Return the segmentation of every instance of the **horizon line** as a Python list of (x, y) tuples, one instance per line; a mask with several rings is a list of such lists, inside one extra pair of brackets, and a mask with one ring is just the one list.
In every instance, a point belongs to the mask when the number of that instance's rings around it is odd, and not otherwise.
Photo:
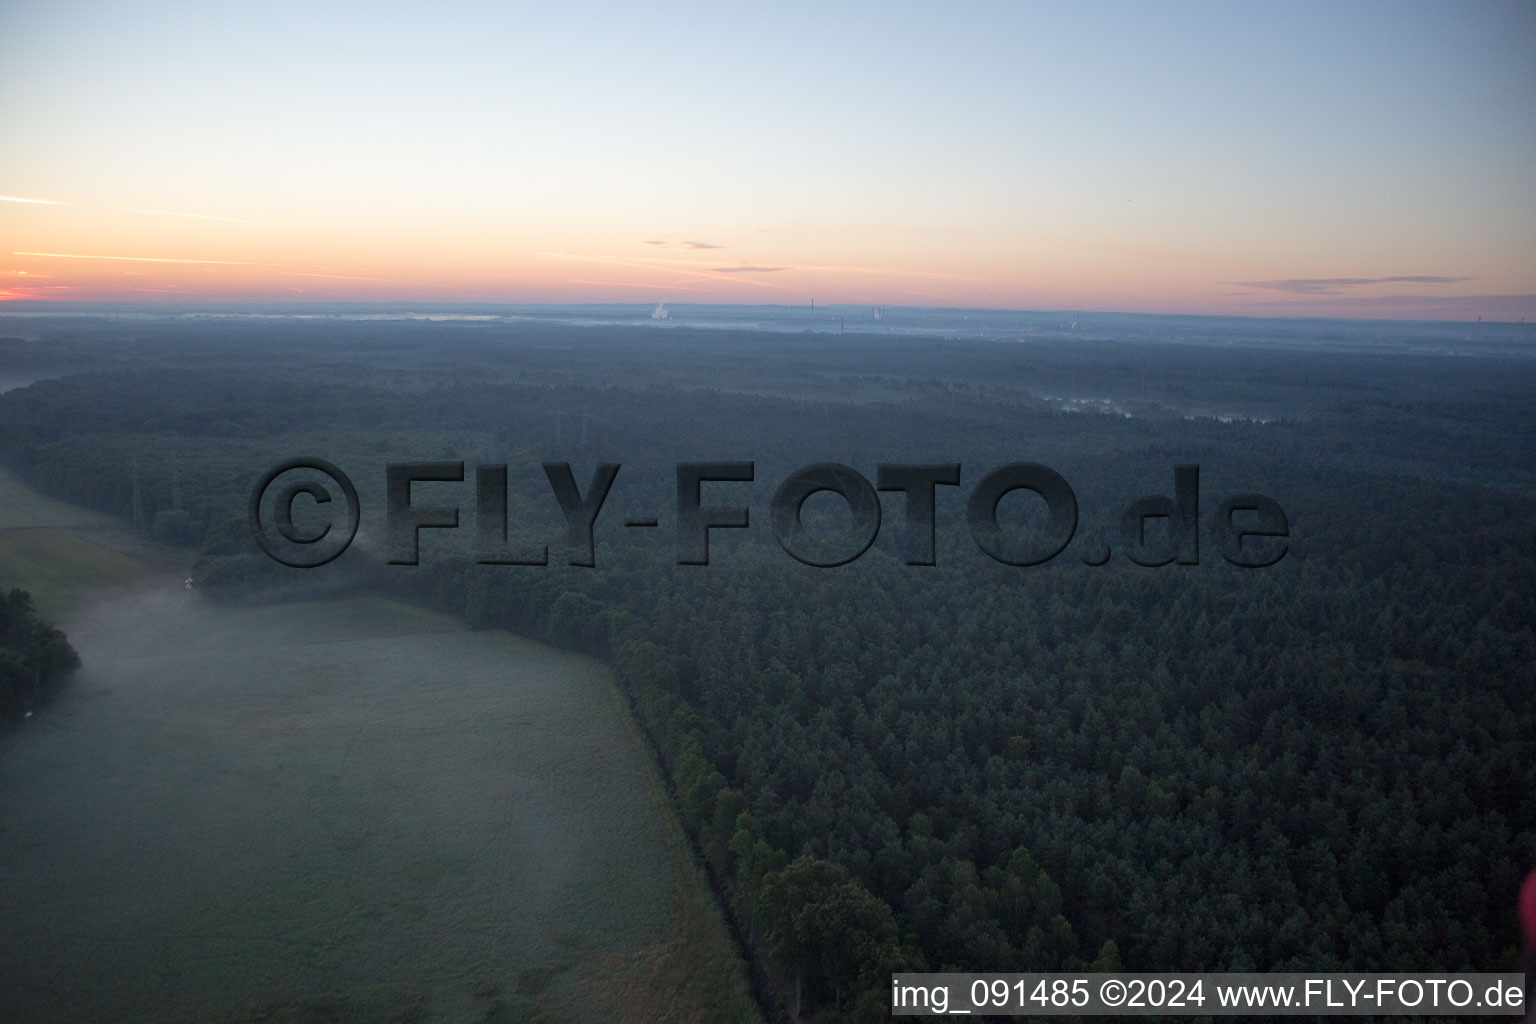
[[(661, 300), (657, 303), (609, 300), (583, 301), (433, 300), (211, 300), (176, 302), (139, 301), (116, 299), (17, 299), (0, 299), (0, 314), (54, 312), (122, 313), (224, 311), (236, 312), (289, 311), (328, 309), (408, 311), (412, 309), (456, 310), (536, 308), (548, 309), (605, 307), (642, 309), (655, 306), (730, 309), (764, 308), (789, 311), (813, 308), (809, 303), (731, 303)], [(1392, 317), (1373, 315), (1181, 312), (1091, 309), (1086, 307), (1030, 308), (830, 302), (816, 305), (814, 309), (879, 310), (1077, 316), (1125, 316), (1179, 318), (1406, 323), (1432, 323), (1517, 326), (1527, 322), (1523, 314), (1513, 319), (1418, 317)], [(1492, 300), (1516, 298), (1512, 296), (1487, 296)]]

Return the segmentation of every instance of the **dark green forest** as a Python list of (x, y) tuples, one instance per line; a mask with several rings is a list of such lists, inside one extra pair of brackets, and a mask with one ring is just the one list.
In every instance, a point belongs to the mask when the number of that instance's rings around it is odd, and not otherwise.
[(79, 659), (63, 632), (37, 617), (29, 592), (13, 588), (7, 593), (0, 591), (0, 722), (20, 719), (32, 713), (56, 695), (69, 673), (79, 665)]
[[(1514, 894), (1536, 857), (1536, 368), (1528, 354), (1463, 357), (1095, 341), (1040, 345), (820, 339), (542, 328), (535, 332), (363, 336), (349, 327), (269, 336), (260, 350), (210, 337), (189, 369), (190, 339), (61, 349), (81, 370), (0, 396), (0, 434), (8, 467), (47, 493), (113, 514), (162, 540), (199, 549), (198, 586), (232, 602), (371, 587), (604, 659), (613, 667), (772, 1009), (838, 1019), (884, 1019), (891, 970), (1508, 970), (1517, 960)], [(797, 467), (842, 462), (874, 481), (879, 463), (960, 463), (961, 486), (937, 488), (936, 566), (906, 565), (902, 495), (886, 493), (880, 538), (861, 559), (836, 569), (807, 568), (782, 551), (768, 526), (772, 490)], [(275, 462), (304, 454), (329, 459), (355, 479), (365, 514), (357, 544), (323, 570), (285, 569), (256, 549), (244, 515), (252, 484)], [(1071, 483), (1082, 511), (1074, 543), (1046, 566), (1003, 566), (979, 552), (966, 527), (966, 496), (988, 470), (1017, 460), (1045, 463)], [(1172, 494), (1178, 464), (1200, 465), (1200, 564), (1134, 565), (1116, 548), (1120, 511), (1143, 494)], [(419, 566), (388, 565), (381, 514), (387, 462), (464, 462), (466, 482), (417, 485), (416, 505), (456, 504), (460, 529), (422, 532)], [(707, 484), (706, 504), (748, 506), (751, 528), (711, 532), (709, 566), (677, 565), (673, 528), (678, 462), (753, 461), (753, 482)], [(1289, 519), (1286, 556), (1268, 569), (1238, 569), (1219, 557), (1205, 518), (1230, 494), (1269, 495)], [(596, 527), (595, 568), (568, 566), (561, 513), (539, 462), (568, 461), (583, 492), (598, 462), (622, 465)], [(509, 544), (548, 545), (549, 566), (476, 565), (474, 467), (508, 464)], [(1117, 408), (1067, 413), (1044, 399), (1085, 378)], [(998, 508), (1005, 532), (1038, 530), (1041, 511), (1021, 492)], [(807, 503), (808, 523), (831, 530), (847, 513), (827, 494)], [(1116, 551), (1102, 568), (1078, 557), (1103, 539)], [(639, 515), (660, 518), (658, 529), (625, 529)]]

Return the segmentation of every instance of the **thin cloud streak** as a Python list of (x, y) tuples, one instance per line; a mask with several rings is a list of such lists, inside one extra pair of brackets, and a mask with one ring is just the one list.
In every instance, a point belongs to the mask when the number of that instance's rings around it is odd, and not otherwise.
[(1382, 296), (1335, 297), (1325, 300), (1329, 305), (1366, 304), (1389, 306), (1419, 304), (1439, 306), (1475, 306), (1480, 303), (1487, 304), (1520, 304), (1536, 306), (1536, 294), (1482, 294), (1455, 296), (1420, 294), (1406, 294)]
[(265, 227), (269, 226), (295, 228), (299, 226), (280, 222), (269, 222), (222, 216), (180, 212), (141, 209), (137, 211), (142, 214), (244, 224)]
[[(903, 277), (962, 282), (998, 282), (1000, 277), (882, 267), (870, 267), (851, 265), (806, 265), (796, 264), (755, 269), (759, 272), (776, 271), (803, 271)], [(690, 267), (695, 274), (741, 273), (738, 268), (702, 266), (694, 260), (658, 257), (631, 257), (623, 260), (575, 253), (558, 253), (543, 251), (531, 251), (536, 255), (554, 258), (577, 260), (641, 268), (667, 269), (678, 267)], [(765, 285), (769, 282), (754, 282)], [(679, 274), (685, 271), (673, 270)], [(748, 278), (736, 278), (743, 281)]]
[(416, 284), (414, 282), (397, 279), (387, 279), (372, 277), (316, 273), (297, 271), (289, 271), (287, 276), (298, 276), (316, 278), (363, 281), (410, 285)]
[(1279, 291), (1301, 295), (1323, 295), (1336, 294), (1342, 289), (1381, 284), (1402, 283), (1427, 284), (1452, 284), (1475, 280), (1470, 277), (1449, 277), (1426, 275), (1405, 275), (1375, 278), (1343, 278), (1287, 279), (1264, 281), (1226, 282), (1240, 286), (1257, 289)]
[[(534, 254), (552, 258), (645, 270), (660, 271), (681, 276), (692, 282), (719, 281), (732, 279), (720, 275), (710, 268), (702, 267), (691, 261), (683, 260), (636, 258), (626, 260), (569, 253), (534, 252)], [(781, 286), (764, 281), (738, 277), (736, 280), (756, 286), (777, 288)], [(680, 270), (680, 266), (693, 268)]]
[(826, 265), (798, 265), (793, 269), (822, 272), (876, 275), (887, 275), (958, 281), (985, 281), (994, 282), (1001, 279), (989, 276), (958, 274), (942, 272), (911, 270), (896, 268)]
[(660, 284), (652, 282), (628, 282), (606, 281), (570, 278), (567, 283), (595, 285), (606, 287), (623, 287), (649, 290), (653, 292), (662, 291), (670, 292), (672, 291), (699, 292), (703, 289), (694, 288), (679, 284), (670, 283)]
[(247, 262), (195, 259), (142, 257), (107, 255), (92, 255), (21, 251), (13, 251), (12, 255), (66, 259), (72, 259), (158, 263), (223, 265), (232, 266), (263, 266), (265, 265)]
[(683, 270), (667, 264), (681, 263), (689, 266), (688, 261), (670, 261), (637, 259), (623, 260), (570, 253), (559, 253), (534, 251), (533, 254), (550, 258), (652, 271), (660, 271), (683, 276), (693, 281), (711, 280), (709, 275), (701, 273), (699, 269)]
[(52, 205), (66, 205), (62, 202), (44, 199), (23, 197), (4, 195), (0, 195), (0, 201), (27, 204)]

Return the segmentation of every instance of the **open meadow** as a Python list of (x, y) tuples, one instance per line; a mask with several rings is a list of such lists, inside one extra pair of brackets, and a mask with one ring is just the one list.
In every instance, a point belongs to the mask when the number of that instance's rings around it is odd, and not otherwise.
[[(77, 535), (105, 524), (7, 483), (5, 585), (36, 586), (75, 609), (62, 623), (84, 664), (59, 701), (0, 739), (0, 957), (0, 1018), (9, 1021), (261, 1021), (736, 1020), (756, 1013), (720, 922), (607, 671), (594, 661), (498, 632), (470, 632), (456, 620), (381, 597), (224, 608), (132, 556)], [(56, 550), (22, 544), (21, 533), (51, 537)]]
[(0, 470), (0, 584), (8, 588), (18, 586), (29, 591), (40, 614), (47, 619), (59, 619), (90, 593), (133, 585), (157, 573), (169, 580), (190, 563), (190, 557), (183, 553), (148, 544), (110, 516), (44, 497), (7, 472)]

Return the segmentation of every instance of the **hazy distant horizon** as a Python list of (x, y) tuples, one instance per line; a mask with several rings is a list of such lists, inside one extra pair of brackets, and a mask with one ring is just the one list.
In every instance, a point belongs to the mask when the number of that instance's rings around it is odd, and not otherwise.
[(740, 312), (756, 311), (804, 320), (813, 318), (837, 321), (839, 312), (849, 323), (877, 312), (886, 318), (903, 313), (936, 314), (996, 314), (1029, 317), (1139, 317), (1169, 319), (1408, 324), (1430, 324), (1471, 328), (1526, 325), (1531, 315), (1401, 316), (1289, 313), (1218, 313), (1080, 307), (1032, 308), (829, 302), (767, 303), (648, 301), (578, 301), (416, 300), (404, 299), (299, 301), (276, 299), (268, 300), (214, 300), (171, 303), (100, 300), (12, 300), (0, 304), (0, 317), (42, 315), (158, 315), (239, 314), (262, 315), (389, 314), (405, 317), (411, 313), (512, 314), (521, 311), (561, 312), (574, 310), (629, 311), (651, 321), (658, 306), (670, 313), (659, 325), (676, 325), (680, 313), (721, 311)]

